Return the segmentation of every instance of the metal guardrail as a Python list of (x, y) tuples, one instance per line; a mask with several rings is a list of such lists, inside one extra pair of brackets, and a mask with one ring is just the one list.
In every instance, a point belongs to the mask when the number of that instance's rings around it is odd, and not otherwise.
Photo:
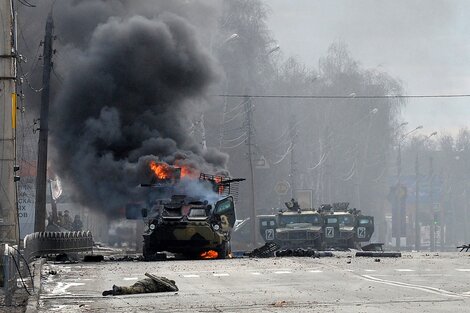
[(3, 244), (5, 245), (0, 245), (2, 254), (1, 256), (2, 260), (2, 283), (0, 286), (1, 293), (4, 298), (4, 302), (6, 306), (11, 306), (12, 302), (13, 293), (17, 287), (17, 277), (18, 271), (16, 267), (18, 264), (15, 265), (15, 259), (19, 260), (17, 246), (13, 246), (13, 248), (7, 244)]
[(92, 251), (93, 245), (93, 239), (92, 234), (89, 230), (85, 232), (38, 232), (28, 235), (24, 239), (24, 257), (30, 262), (34, 257), (38, 257), (57, 254), (68, 253), (88, 252)]

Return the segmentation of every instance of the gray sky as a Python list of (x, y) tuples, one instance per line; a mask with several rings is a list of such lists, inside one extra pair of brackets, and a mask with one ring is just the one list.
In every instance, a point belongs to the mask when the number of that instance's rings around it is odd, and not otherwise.
[[(353, 57), (366, 68), (378, 68), (401, 80), (407, 94), (470, 94), (470, 1), (466, 0), (272, 0), (266, 0), (271, 12), (268, 24), (273, 36), (277, 40), (286, 56), (295, 56), (308, 65), (318, 68), (318, 59), (326, 54), (328, 46), (335, 41), (341, 41), (347, 44)], [(423, 133), (435, 131), (453, 133), (460, 127), (470, 126), (470, 98), (459, 99), (410, 99), (402, 115), (404, 120), (409, 122), (409, 129), (418, 125), (424, 125)]]

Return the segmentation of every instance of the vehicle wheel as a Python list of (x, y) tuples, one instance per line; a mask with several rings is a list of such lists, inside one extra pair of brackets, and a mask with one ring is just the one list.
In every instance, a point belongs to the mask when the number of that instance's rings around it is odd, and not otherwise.
[(224, 259), (228, 258), (231, 253), (231, 248), (230, 243), (229, 241), (225, 241), (218, 250), (218, 259)]
[(152, 261), (154, 253), (150, 252), (144, 245), (143, 251), (143, 255), (144, 261)]
[(320, 239), (316, 239), (314, 243), (314, 247), (313, 248), (317, 250), (324, 250), (325, 248), (325, 243), (319, 238)]
[(142, 249), (144, 261), (152, 261), (156, 259), (155, 255), (158, 250), (155, 250), (154, 247), (151, 248), (150, 244), (144, 239), (143, 249)]
[(354, 239), (348, 239), (347, 243), (347, 247), (345, 248), (350, 249), (356, 249), (356, 241), (355, 243)]

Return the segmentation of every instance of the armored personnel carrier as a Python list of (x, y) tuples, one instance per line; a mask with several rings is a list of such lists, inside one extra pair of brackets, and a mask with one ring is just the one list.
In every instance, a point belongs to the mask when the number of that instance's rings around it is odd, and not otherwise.
[(179, 253), (191, 258), (197, 258), (211, 250), (217, 253), (214, 257), (225, 258), (231, 253), (230, 246), (230, 240), (231, 230), (234, 226), (236, 218), (233, 197), (229, 196), (221, 199), (213, 203), (207, 201), (203, 201), (182, 195), (173, 195), (169, 201), (161, 201), (153, 206), (146, 220), (148, 227), (143, 236), (144, 240), (143, 255), (145, 259), (152, 259), (156, 253), (165, 251), (175, 253)]
[(293, 200), (290, 204), (286, 203), (288, 211), (281, 211), (275, 215), (264, 215), (258, 216), (260, 233), (265, 242), (274, 242), (282, 249), (309, 248), (322, 249), (322, 238), (321, 238), (323, 222), (321, 215), (317, 212), (312, 210), (302, 210)]
[(318, 211), (322, 217), (324, 226), (323, 231), (324, 246), (327, 248), (350, 249), (348, 248), (360, 249), (361, 247), (360, 243), (369, 241), (374, 231), (374, 217), (362, 215), (360, 210), (354, 209), (348, 209), (349, 203), (344, 202), (342, 203), (333, 203), (333, 205), (322, 205)]
[(258, 216), (260, 234), (266, 243), (274, 243), (282, 249), (311, 248), (319, 250), (330, 249), (361, 249), (361, 243), (369, 241), (374, 231), (374, 218), (371, 216), (362, 215), (360, 210), (354, 209), (348, 209), (349, 203), (345, 203), (347, 202), (322, 205), (318, 210), (302, 210), (293, 198), (290, 203), (286, 203), (288, 210), (280, 212), (274, 215), (262, 215)]
[(141, 189), (138, 193), (141, 200), (128, 205), (126, 209), (126, 214), (129, 219), (135, 217), (135, 209), (140, 207), (142, 216), (147, 227), (143, 235), (144, 242), (143, 249), (144, 260), (152, 260), (161, 252), (169, 252), (183, 255), (190, 258), (225, 258), (230, 255), (231, 251), (230, 245), (231, 233), (236, 221), (234, 189), (242, 179), (232, 179), (226, 176), (201, 174), (196, 178), (180, 180), (181, 170), (177, 168), (166, 167), (166, 173), (163, 179), (154, 179), (152, 184), (141, 185)]

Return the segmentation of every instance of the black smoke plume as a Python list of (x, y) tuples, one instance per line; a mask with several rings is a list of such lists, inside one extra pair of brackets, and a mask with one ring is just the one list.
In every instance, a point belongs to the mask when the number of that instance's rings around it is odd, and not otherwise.
[(186, 20), (173, 14), (163, 13), (154, 18), (140, 15), (111, 17), (94, 28), (88, 41), (74, 50), (75, 57), (67, 68), (67, 76), (56, 98), (51, 123), (51, 142), (54, 148), (53, 168), (73, 187), (75, 197), (81, 202), (92, 208), (110, 211), (124, 205), (135, 187), (148, 177), (150, 160), (157, 160), (172, 164), (177, 162), (211, 173), (225, 171), (227, 156), (213, 149), (203, 150), (188, 134), (191, 114), (204, 102), (207, 89), (216, 77), (213, 61), (199, 44), (195, 32)]

